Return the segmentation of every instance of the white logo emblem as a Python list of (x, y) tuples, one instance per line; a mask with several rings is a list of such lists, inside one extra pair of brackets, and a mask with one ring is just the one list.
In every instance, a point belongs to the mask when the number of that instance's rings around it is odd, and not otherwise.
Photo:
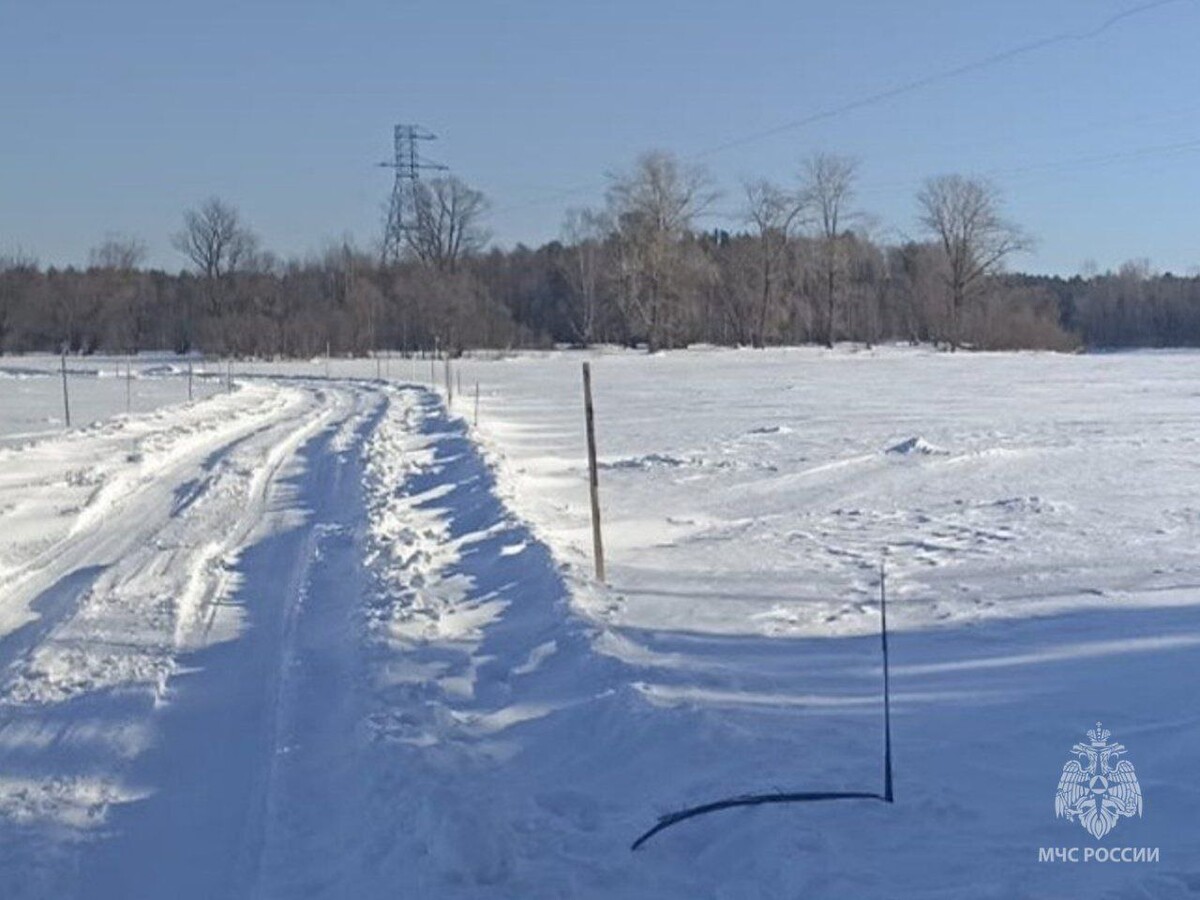
[(1095, 729), (1087, 732), (1090, 744), (1076, 743), (1072, 749), (1077, 758), (1067, 762), (1063, 769), (1055, 800), (1056, 817), (1064, 817), (1069, 821), (1077, 820), (1097, 841), (1114, 828), (1121, 817), (1141, 816), (1143, 808), (1142, 794), (1132, 763), (1116, 758), (1127, 753), (1123, 744), (1107, 742), (1112, 733), (1097, 722)]

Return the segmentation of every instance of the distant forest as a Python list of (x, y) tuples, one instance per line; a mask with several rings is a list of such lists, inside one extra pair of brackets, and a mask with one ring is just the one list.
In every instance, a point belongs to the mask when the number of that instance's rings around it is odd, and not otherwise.
[(651, 351), (697, 343), (756, 346), (903, 341), (982, 349), (1200, 346), (1200, 278), (1152, 273), (1144, 262), (1069, 279), (1013, 274), (1009, 268), (1031, 238), (1003, 217), (999, 193), (987, 182), (951, 175), (928, 180), (915, 199), (921, 238), (899, 244), (872, 239), (871, 219), (855, 205), (856, 164), (848, 158), (820, 154), (805, 161), (794, 185), (748, 182), (740, 194), (741, 226), (715, 231), (698, 225), (718, 197), (705, 171), (654, 151), (610, 178), (604, 206), (568, 212), (560, 239), (536, 248), (489, 249), (484, 195), (453, 176), (420, 181), (397, 252), (388, 258), (345, 244), (305, 259), (281, 259), (264, 249), (235, 206), (215, 198), (184, 214), (172, 242), (187, 267), (177, 273), (144, 269), (145, 247), (136, 237), (110, 235), (92, 251), (87, 267), (45, 268), (19, 252), (0, 257), (0, 352), (54, 351), (123, 353), (152, 349), (273, 357), (368, 353), (373, 350), (459, 350), (609, 343), (647, 346)]

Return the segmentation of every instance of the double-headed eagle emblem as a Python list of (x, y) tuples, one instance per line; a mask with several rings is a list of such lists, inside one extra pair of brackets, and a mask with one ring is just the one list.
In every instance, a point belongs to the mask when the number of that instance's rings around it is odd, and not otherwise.
[(1143, 807), (1142, 793), (1132, 763), (1119, 757), (1128, 753), (1123, 744), (1107, 742), (1112, 733), (1097, 722), (1095, 729), (1087, 731), (1090, 744), (1076, 743), (1072, 749), (1076, 757), (1064, 765), (1055, 800), (1056, 817), (1064, 817), (1069, 821), (1077, 820), (1098, 841), (1114, 828), (1121, 817), (1141, 816)]

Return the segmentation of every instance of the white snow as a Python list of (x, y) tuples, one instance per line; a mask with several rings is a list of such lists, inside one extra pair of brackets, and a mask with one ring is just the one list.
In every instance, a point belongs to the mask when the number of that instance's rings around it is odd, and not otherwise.
[[(141, 413), (188, 401), (187, 362), (167, 361), (151, 356), (131, 359), (110, 357), (69, 357), (67, 362), (68, 386), (72, 424), (76, 427), (102, 421), (126, 412)], [(65, 428), (60, 358), (44, 356), (0, 357), (0, 448), (60, 433)], [(192, 391), (194, 400), (199, 400), (224, 390), (221, 375), (213, 365), (198, 360), (193, 363)]]
[[(457, 362), (465, 392), (449, 409), (423, 385), (429, 362), (388, 360), (381, 381), (371, 360), (287, 364), (234, 363), (235, 391), (180, 403), (178, 366), (148, 360), (138, 384), (162, 383), (126, 416), (123, 379), (92, 377), (98, 422), (66, 432), (39, 409), (60, 391), (50, 358), (0, 361), (0, 597), (0, 897), (834, 897), (1189, 896), (1200, 880), (1189, 766), (1199, 734), (1190, 674), (1200, 665), (1196, 354), (944, 354), (905, 348), (834, 350), (544, 353)], [(1098, 719), (1128, 748), (1146, 797), (1143, 817), (1122, 820), (1101, 845), (1160, 848), (1160, 862), (1119, 865), (1038, 862), (1039, 847), (1098, 846), (1077, 824), (1054, 818), (1054, 791), (1071, 748)], [(632, 854), (628, 845), (662, 813), (734, 795), (767, 791), (876, 791), (882, 789), (878, 565), (887, 558), (896, 803), (861, 800), (724, 810), (675, 825)], [(592, 359), (609, 584), (594, 584), (579, 364)]]

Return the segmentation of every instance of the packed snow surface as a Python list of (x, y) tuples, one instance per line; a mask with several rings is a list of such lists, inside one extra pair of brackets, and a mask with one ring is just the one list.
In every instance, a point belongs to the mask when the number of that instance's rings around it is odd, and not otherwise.
[[(1200, 886), (1190, 765), (1200, 736), (1192, 679), (1200, 664), (1199, 354), (1048, 355), (839, 350), (550, 353), (456, 360), (448, 399), (442, 363), (394, 359), (232, 364), (232, 378), (186, 400), (186, 368), (169, 359), (143, 361), (137, 378), (97, 376), (119, 363), (71, 360), (92, 410), (67, 431), (47, 404), (62, 397), (56, 358), (0, 359), (0, 897), (836, 897), (1191, 896)], [(1099, 720), (1129, 752), (1145, 804), (1099, 841), (1054, 811), (1060, 773)], [(663, 813), (748, 792), (882, 791), (879, 610), (881, 563), (889, 598), (895, 801), (855, 800), (720, 810), (667, 828), (634, 854), (629, 845)], [(592, 360), (607, 585), (594, 583), (580, 373), (582, 360)], [(1156, 848), (1157, 863), (1039, 862), (1040, 848)]]

